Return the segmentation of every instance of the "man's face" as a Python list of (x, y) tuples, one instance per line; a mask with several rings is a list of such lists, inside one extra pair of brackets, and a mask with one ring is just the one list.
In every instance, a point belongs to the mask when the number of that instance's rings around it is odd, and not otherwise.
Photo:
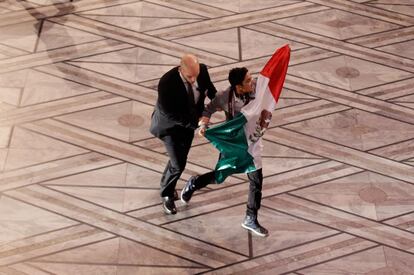
[(239, 87), (239, 92), (244, 93), (249, 93), (253, 91), (252, 82), (252, 77), (249, 72), (247, 72), (242, 83), (240, 85), (236, 85)]
[(199, 66), (181, 66), (180, 69), (180, 71), (183, 76), (189, 83), (194, 84), (199, 74)]

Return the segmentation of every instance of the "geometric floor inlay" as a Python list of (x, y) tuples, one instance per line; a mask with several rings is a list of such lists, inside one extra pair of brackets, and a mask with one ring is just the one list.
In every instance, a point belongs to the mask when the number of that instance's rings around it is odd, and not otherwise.
[[(286, 274), (293, 275), (316, 274), (414, 274), (414, 3), (409, 0), (334, 0), (330, 1), (312, 0), (251, 1), (245, 0), (106, 0), (7, 0), (0, 3), (0, 274)], [(209, 186), (194, 195), (189, 206), (177, 201), (178, 214), (167, 217), (162, 211), (159, 194), (159, 182), (168, 159), (164, 145), (149, 133), (150, 119), (157, 97), (157, 86), (161, 76), (179, 63), (183, 53), (191, 52), (208, 66), (213, 83), (219, 91), (228, 88), (228, 70), (245, 65), (255, 77), (275, 50), (286, 44), (291, 45), (291, 59), (284, 87), (268, 130), (263, 138), (263, 197), (258, 221), (271, 232), (267, 238), (256, 237), (240, 226), (245, 214), (249, 184), (245, 174), (229, 176), (223, 184)], [(191, 175), (206, 173), (215, 167), (219, 153), (204, 137), (195, 137), (189, 154), (186, 169), (176, 185), (179, 193)], [(218, 124), (225, 119), (223, 113), (216, 113), (211, 121)]]

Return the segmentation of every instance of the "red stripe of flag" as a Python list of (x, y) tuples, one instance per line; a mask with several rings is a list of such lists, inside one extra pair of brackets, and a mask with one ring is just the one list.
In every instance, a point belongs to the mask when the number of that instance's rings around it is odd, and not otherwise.
[(273, 55), (267, 63), (261, 72), (262, 76), (269, 78), (269, 82), (268, 86), (276, 102), (278, 101), (283, 85), (286, 75), (289, 61), (290, 57), (290, 49), (289, 45), (285, 45), (277, 50)]

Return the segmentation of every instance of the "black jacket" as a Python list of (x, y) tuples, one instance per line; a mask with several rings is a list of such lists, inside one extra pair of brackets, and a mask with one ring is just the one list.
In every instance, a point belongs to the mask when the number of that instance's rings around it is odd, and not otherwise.
[(155, 136), (161, 138), (164, 136), (173, 134), (185, 130), (183, 129), (192, 130), (197, 128), (198, 119), (200, 118), (204, 108), (204, 100), (207, 95), (211, 100), (215, 95), (217, 91), (212, 82), (211, 81), (206, 65), (200, 63), (200, 72), (197, 78), (198, 88), (200, 93), (200, 97), (196, 106), (196, 112), (192, 114), (187, 92), (185, 85), (182, 80), (179, 73), (178, 67), (173, 68), (162, 76), (158, 85), (158, 98), (151, 120), (150, 132)]

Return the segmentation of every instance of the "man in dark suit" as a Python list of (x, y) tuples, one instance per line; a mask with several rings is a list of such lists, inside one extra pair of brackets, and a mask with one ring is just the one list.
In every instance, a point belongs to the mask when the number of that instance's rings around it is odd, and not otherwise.
[(150, 132), (163, 141), (170, 159), (163, 173), (160, 184), (161, 188), (162, 205), (166, 214), (175, 214), (177, 212), (174, 201), (177, 197), (175, 189), (177, 182), (185, 168), (187, 157), (194, 135), (194, 131), (197, 127), (198, 121), (204, 109), (204, 100), (207, 95), (211, 100), (215, 95), (217, 91), (211, 81), (207, 68), (204, 64), (200, 64), (195, 56), (191, 54), (187, 54), (182, 57), (180, 66), (173, 68), (162, 76), (158, 85), (158, 99), (151, 120)]

